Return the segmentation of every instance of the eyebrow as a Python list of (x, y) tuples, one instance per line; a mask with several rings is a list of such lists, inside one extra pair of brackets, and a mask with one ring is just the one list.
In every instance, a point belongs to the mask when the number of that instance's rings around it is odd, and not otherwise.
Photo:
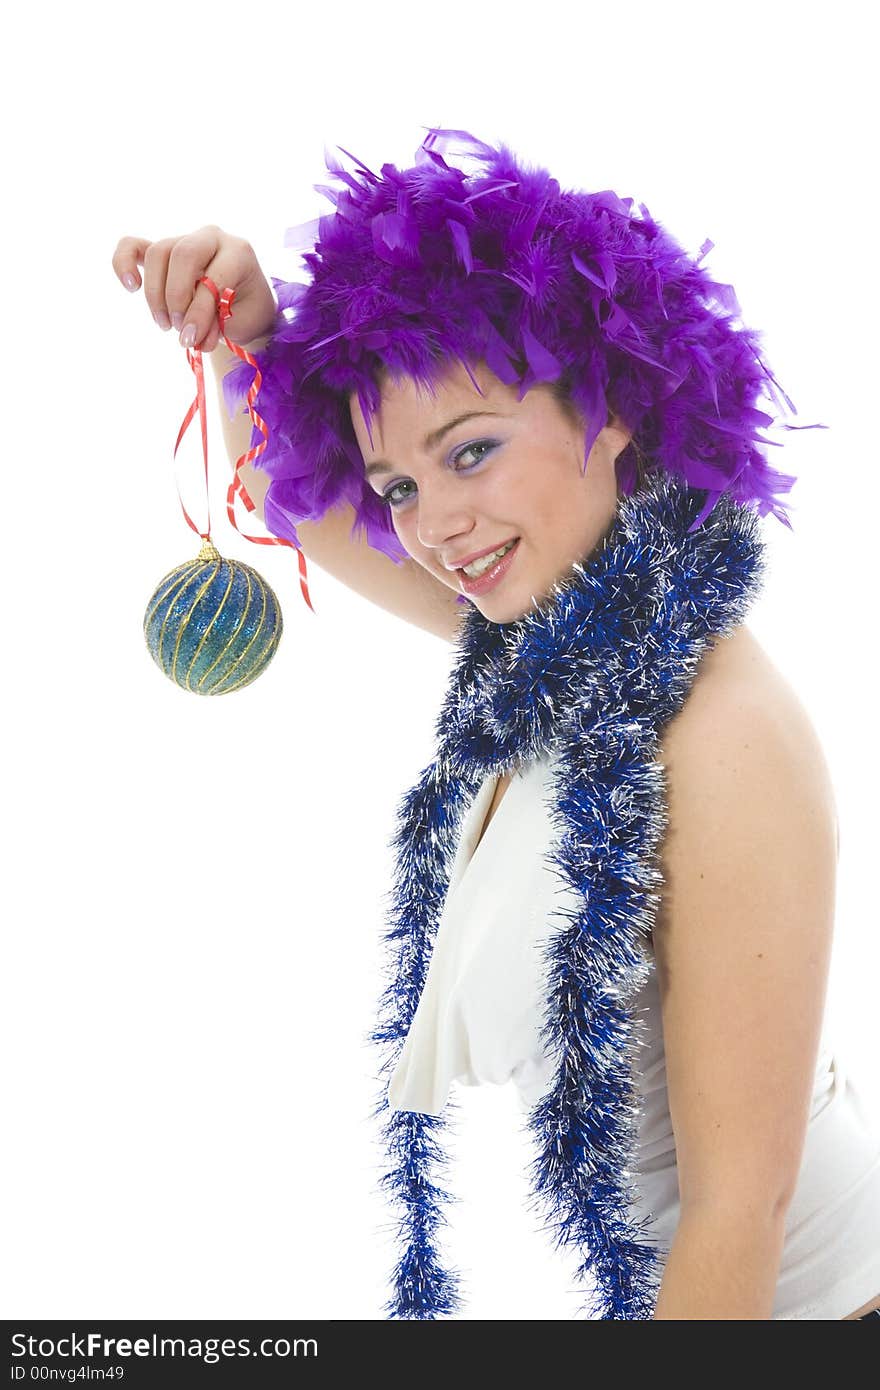
[[(485, 411), (475, 412), (471, 411), (457, 416), (428, 434), (423, 441), (423, 447), (426, 451), (434, 448), (448, 432), (460, 424), (470, 419), (488, 416), (498, 417), (499, 412)], [(392, 467), (385, 460), (375, 460), (365, 468), (365, 477), (368, 478), (375, 473), (393, 471)]]

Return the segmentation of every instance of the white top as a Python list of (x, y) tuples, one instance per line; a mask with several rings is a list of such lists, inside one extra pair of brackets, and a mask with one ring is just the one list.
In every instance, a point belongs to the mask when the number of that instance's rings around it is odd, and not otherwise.
[[(477, 841), (496, 788), (497, 777), (488, 774), (465, 815), (423, 992), (388, 1089), (390, 1107), (435, 1115), (442, 1112), (451, 1084), (514, 1083), (526, 1112), (551, 1085), (555, 1067), (540, 1037), (547, 965), (538, 948), (554, 928), (553, 916), (563, 905), (575, 910), (581, 900), (544, 857), (558, 835), (549, 812), (553, 797), (549, 759), (544, 757), (514, 775), (481, 841)], [(800, 1175), (787, 1215), (784, 1247), (772, 1316), (776, 1319), (841, 1319), (880, 1293), (880, 1122), (866, 1107), (823, 1031)], [(639, 1124), (639, 1151), (634, 1176), (639, 1188), (634, 1215), (654, 1215), (653, 1233), (664, 1256), (678, 1224), (679, 1200), (675, 1145), (667, 1096), (661, 1010), (654, 965), (635, 1003), (642, 1013), (642, 1065), (637, 1081), (644, 1105)]]

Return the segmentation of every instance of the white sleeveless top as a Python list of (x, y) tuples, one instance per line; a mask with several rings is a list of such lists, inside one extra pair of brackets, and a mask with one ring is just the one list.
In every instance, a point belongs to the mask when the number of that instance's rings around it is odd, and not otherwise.
[[(563, 905), (576, 910), (580, 899), (545, 858), (558, 833), (551, 820), (550, 760), (545, 756), (514, 775), (481, 841), (477, 842), (496, 788), (497, 777), (488, 774), (466, 812), (422, 995), (387, 1091), (391, 1108), (436, 1115), (442, 1112), (451, 1084), (514, 1083), (526, 1112), (550, 1088), (555, 1068), (540, 1036), (547, 966), (538, 948), (566, 918), (551, 920)], [(880, 1293), (880, 1123), (865, 1106), (823, 1030), (801, 1171), (785, 1224), (785, 1240), (772, 1315), (774, 1319), (841, 1319)], [(644, 1107), (640, 1117), (638, 1158), (634, 1175), (638, 1190), (633, 1215), (653, 1214), (652, 1232), (665, 1257), (679, 1220), (679, 1200), (675, 1145), (667, 1096), (661, 1010), (654, 965), (635, 1002), (642, 1019), (642, 1062), (637, 1080)]]

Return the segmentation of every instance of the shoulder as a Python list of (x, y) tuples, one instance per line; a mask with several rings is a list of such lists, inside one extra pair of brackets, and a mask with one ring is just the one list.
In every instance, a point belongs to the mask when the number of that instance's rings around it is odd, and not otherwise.
[[(761, 836), (766, 837), (766, 850), (796, 859), (831, 834), (837, 855), (839, 844), (836, 804), (828, 765), (815, 727), (800, 698), (744, 623), (706, 652), (684, 706), (662, 733), (658, 758), (665, 768), (669, 812), (664, 847), (668, 878), (682, 877), (698, 842), (712, 855), (719, 874), (728, 859), (732, 873), (740, 869), (743, 855), (760, 847)], [(669, 892), (664, 899), (663, 912), (669, 910)], [(752, 860), (755, 876), (761, 864)]]
[(836, 821), (836, 808), (828, 766), (815, 726), (797, 693), (744, 623), (727, 638), (719, 639), (704, 655), (684, 707), (666, 727), (659, 742), (673, 791), (684, 791), (688, 785), (709, 791), (715, 781), (718, 786), (726, 773), (728, 790), (734, 790), (737, 768), (759, 790), (772, 790), (775, 776), (784, 768), (804, 793), (822, 805)]
[(664, 1038), (669, 1102), (678, 1156), (682, 1206), (706, 1204), (730, 1211), (734, 1200), (748, 1214), (760, 1203), (789, 1202), (799, 1168), (822, 1021), (835, 916), (836, 823), (831, 783), (817, 735), (800, 700), (745, 628), (706, 654), (683, 710), (666, 730), (658, 760), (664, 764), (669, 813), (661, 853), (661, 903), (653, 938)]

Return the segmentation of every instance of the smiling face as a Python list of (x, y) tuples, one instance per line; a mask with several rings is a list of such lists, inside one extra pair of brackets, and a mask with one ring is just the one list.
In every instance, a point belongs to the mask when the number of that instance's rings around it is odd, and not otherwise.
[[(372, 421), (372, 447), (356, 393), (349, 396), (352, 423), (371, 486), (389, 507), (396, 536), (411, 557), (449, 588), (466, 594), (488, 621), (504, 623), (518, 619), (548, 595), (552, 584), (590, 554), (614, 521), (619, 497), (614, 462), (631, 437), (616, 416), (599, 434), (583, 473), (584, 424), (566, 411), (546, 384), (533, 388), (519, 401), (516, 387), (507, 386), (481, 361), (471, 367), (484, 395), (479, 394), (461, 363), (455, 362), (430, 395), (407, 376), (395, 382), (386, 374), (381, 380), (381, 404)], [(517, 542), (497, 578), (470, 579), (458, 568), (473, 555), (500, 548), (516, 538)]]

